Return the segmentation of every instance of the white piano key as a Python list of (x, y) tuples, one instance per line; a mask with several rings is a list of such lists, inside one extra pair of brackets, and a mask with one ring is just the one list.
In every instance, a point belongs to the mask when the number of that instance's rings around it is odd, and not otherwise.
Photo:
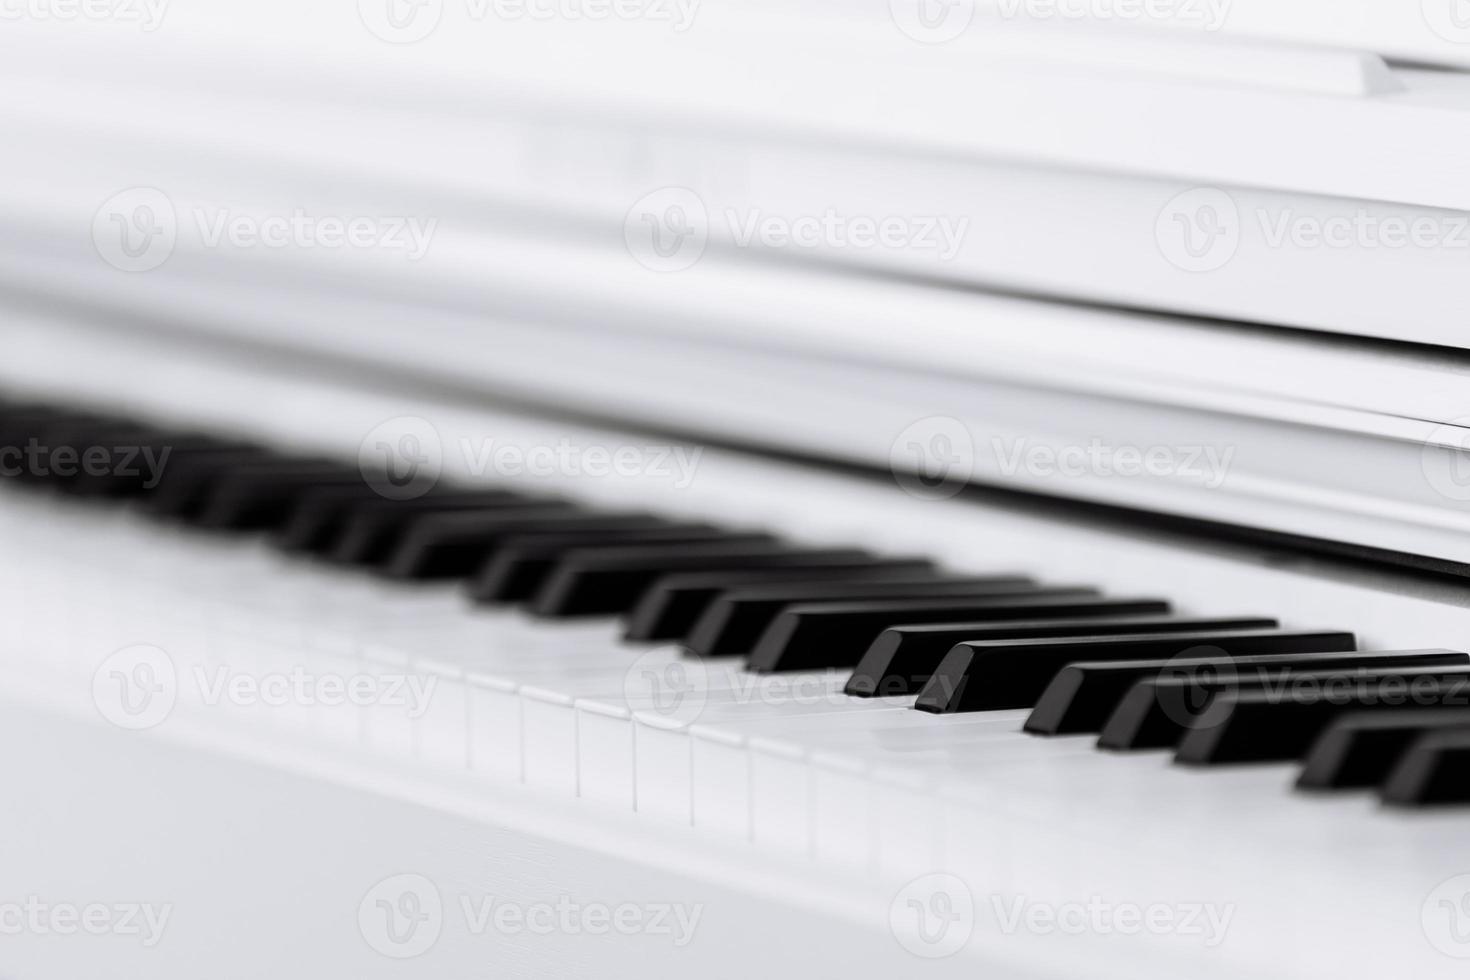
[[(631, 730), (615, 734), (617, 725), (628, 725), (625, 675), (617, 670), (551, 669), (536, 663), (520, 679), (533, 678), (536, 686), (520, 688), (521, 696), (531, 701), (521, 704), (527, 781), (541, 782), (540, 767), (546, 766), (545, 784), (569, 793), (574, 782), (568, 778), (568, 759), (573, 757), (573, 742), (582, 723), (593, 727), (607, 738), (580, 738), (578, 745), (596, 744), (601, 751), (593, 765), (580, 764), (582, 777), (600, 781), (592, 793), (620, 803), (628, 800), (633, 791), (616, 785), (617, 774), (632, 773), (633, 760), (622, 756), (623, 750), (634, 742)], [(736, 698), (753, 696), (751, 684), (770, 680), (726, 669), (701, 670), (699, 681), (706, 704), (731, 704)], [(737, 827), (723, 826), (724, 831), (739, 833), (738, 821), (743, 818), (743, 808), (727, 806), (723, 800), (718, 807), (707, 806), (702, 810), (714, 820), (736, 819)], [(829, 695), (840, 685), (840, 676), (815, 675), (818, 683), (805, 686)], [(639, 658), (639, 665), (673, 663), (666, 650), (661, 648)], [(577, 717), (568, 711), (567, 695), (574, 693), (585, 695), (577, 700)], [(717, 793), (727, 791), (719, 779), (702, 781)], [(798, 679), (784, 678), (780, 691), (789, 691)], [(653, 710), (647, 702), (638, 705), (643, 711)], [(744, 788), (744, 773), (735, 785)]]
[(863, 762), (843, 753), (822, 761), (814, 754), (810, 777), (813, 835), (813, 858), (824, 866), (857, 874), (872, 874), (877, 868), (877, 831), (874, 801), (876, 789)]
[(519, 712), (520, 704), (515, 692), (498, 685), (494, 679), (480, 676), (470, 672), (466, 678), (468, 728), (468, 756), (471, 770), (500, 780), (520, 782), (523, 771), (521, 729)]
[(811, 858), (814, 851), (814, 811), (809, 771), (805, 757), (799, 750), (792, 751), (783, 743), (771, 743), (762, 751), (756, 751), (760, 738), (749, 739), (748, 750), (749, 806), (752, 840), (758, 844), (799, 858)]
[(448, 772), (464, 772), (471, 767), (470, 687), (461, 676), (449, 676), (435, 673), (435, 689), (422, 714), (415, 722), (415, 742), (419, 759), (437, 769)]
[(472, 768), (479, 772), (518, 782), (524, 779), (524, 762), (520, 699), (517, 693), (517, 685), (506, 683), (499, 678), (468, 671), (466, 677), (470, 731), (469, 752)]
[(720, 728), (705, 731), (697, 724), (691, 727), (691, 805), (692, 823), (697, 828), (742, 841), (751, 841), (753, 830), (750, 784), (751, 777), (749, 755), (740, 736), (725, 737)]
[(634, 736), (630, 713), (627, 709), (595, 701), (578, 702), (575, 709), (577, 781), (581, 799), (628, 811), (636, 810), (636, 779), (634, 769)]
[[(503, 661), (496, 663), (497, 677), (503, 685), (514, 686), (522, 702), (519, 707), (523, 731), (524, 781), (575, 796), (579, 782), (579, 755), (581, 715), (584, 707), (618, 708), (619, 695), (610, 692), (623, 686), (628, 667), (616, 665), (620, 659), (631, 666), (632, 658), (619, 657), (619, 651), (593, 657), (562, 659), (560, 666), (535, 657), (512, 664)], [(618, 746), (631, 743), (630, 731), (613, 740), (607, 751), (615, 754)], [(617, 720), (615, 715), (602, 715), (606, 722), (597, 728), (604, 731)], [(632, 757), (615, 768), (631, 773)], [(670, 650), (667, 655), (670, 662), (677, 655)], [(589, 691), (598, 693), (596, 697), (583, 697)]]
[(382, 644), (370, 643), (364, 646), (352, 672), (346, 679), (349, 684), (362, 685), (363, 694), (353, 702), (359, 705), (366, 747), (392, 758), (407, 760), (415, 755), (416, 727), (409, 707), (402, 699), (413, 671), (412, 657), (400, 649)]
[[(932, 800), (915, 805), (928, 791), (925, 766), (943, 767), (950, 757), (946, 749), (992, 754), (997, 747), (1010, 751), (1042, 741), (1018, 731), (1026, 712), (992, 712), (950, 716), (934, 716), (901, 708), (844, 718), (839, 725), (826, 725), (808, 715), (763, 725), (763, 734), (749, 738), (752, 773), (786, 769), (795, 758), (807, 763), (815, 855), (822, 862), (845, 867), (880, 865), (886, 872), (894, 873), (938, 859), (931, 843), (942, 837), (929, 815), (940, 809)], [(788, 805), (780, 796), (767, 800), (757, 792), (755, 806), (758, 812)], [(837, 841), (852, 842), (849, 853)]]
[[(665, 773), (676, 773), (668, 784), (655, 789), (663, 813), (681, 820), (692, 819), (695, 781), (706, 778), (695, 765), (693, 740), (713, 742), (709, 747), (701, 746), (707, 755), (719, 761), (723, 750), (741, 744), (751, 730), (759, 734), (763, 723), (801, 716), (829, 718), (895, 709), (894, 702), (913, 699), (856, 699), (838, 695), (802, 702), (725, 701), (717, 698), (698, 712), (696, 726), (650, 709), (634, 710), (636, 763), (639, 782), (640, 810), (644, 798), (645, 774), (644, 757), (655, 763), (660, 780)], [(739, 785), (751, 779), (747, 772), (742, 780), (739, 771), (718, 762), (707, 778), (717, 782), (733, 774), (741, 781), (734, 786), (700, 792), (714, 799), (735, 799), (742, 795), (754, 799), (748, 788), (742, 793)], [(783, 821), (783, 828), (794, 825)]]
[(692, 765), (687, 729), (683, 722), (656, 712), (634, 713), (634, 743), (635, 805), (639, 814), (658, 820), (688, 826), (692, 824), (693, 810), (691, 769)]
[[(635, 794), (632, 721), (632, 711), (660, 712), (665, 698), (691, 698), (664, 713), (685, 723), (697, 717), (711, 704), (734, 704), (765, 691), (770, 679), (747, 673), (734, 662), (703, 663), (682, 658), (679, 649), (664, 644), (641, 652), (634, 650), (607, 652), (555, 668), (538, 664), (515, 676), (527, 684), (521, 694), (538, 702), (522, 709), (535, 711), (540, 730), (550, 732), (550, 726), (562, 726), (550, 739), (559, 749), (553, 762), (540, 753), (536, 760), (564, 769), (569, 746), (584, 746), (592, 739), (579, 734), (584, 724), (600, 735), (593, 761), (585, 762), (575, 754), (572, 758), (583, 779), (593, 780), (599, 788), (593, 792), (620, 801)], [(836, 676), (814, 675), (820, 690), (829, 691), (838, 684)], [(618, 774), (629, 773), (629, 786), (615, 789), (608, 782)], [(643, 671), (654, 671), (653, 678), (641, 676)], [(665, 676), (664, 670), (675, 670), (675, 676)], [(528, 753), (528, 782), (531, 777)]]
[(523, 754), (523, 778), (526, 784), (568, 796), (578, 796), (578, 764), (577, 713), (573, 710), (574, 699), (555, 690), (527, 685), (519, 688)]
[(873, 773), (877, 863), (880, 872), (896, 878), (925, 873), (929, 869), (945, 866), (942, 844), (942, 811), (922, 792), (926, 786), (922, 775), (897, 769)]

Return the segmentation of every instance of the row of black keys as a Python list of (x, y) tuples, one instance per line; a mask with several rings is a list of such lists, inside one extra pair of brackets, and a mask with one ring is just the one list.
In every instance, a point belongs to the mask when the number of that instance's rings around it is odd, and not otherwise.
[[(1282, 631), (1274, 619), (1255, 617), (1176, 618), (1162, 598), (1104, 598), (1091, 588), (1042, 586), (1023, 576), (963, 576), (944, 571), (922, 557), (880, 557), (858, 549), (802, 547), (772, 537), (636, 512), (593, 510), (563, 499), (495, 489), (437, 488), (411, 499), (392, 500), (390, 473), (369, 473), (331, 459), (290, 456), (246, 441), (164, 430), (134, 421), (40, 405), (12, 405), (0, 413), (0, 451), (28, 453), (15, 479), (81, 497), (127, 499), (157, 516), (212, 530), (269, 533), (281, 548), (403, 580), (462, 579), (478, 603), (518, 603), (539, 617), (624, 616), (629, 641), (678, 641), (695, 657), (742, 657), (753, 672), (851, 669), (845, 691), (856, 697), (917, 696), (916, 709), (938, 713), (1031, 708), (1026, 730), (1044, 735), (1099, 733), (1099, 745), (1112, 751), (1173, 748), (1179, 761), (1196, 764), (1307, 759), (1300, 784), (1317, 788), (1378, 786), (1384, 799), (1399, 803), (1470, 802), (1470, 655), (1445, 650), (1362, 652), (1346, 631)], [(109, 459), (163, 459), (161, 472), (134, 465), (100, 470), (75, 466), (92, 446), (109, 449)]]

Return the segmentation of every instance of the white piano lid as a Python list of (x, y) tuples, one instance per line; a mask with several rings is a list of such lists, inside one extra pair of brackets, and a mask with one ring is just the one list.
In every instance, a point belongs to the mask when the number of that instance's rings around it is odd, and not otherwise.
[(358, 25), (351, 31), (315, 7), (293, 10), (291, 36), (218, 37), (221, 20), (180, 25), (188, 8), (171, 11), (170, 30), (57, 37), (30, 23), (8, 33), (0, 80), (28, 97), (7, 102), (0, 123), (61, 125), (85, 134), (125, 133), (187, 145), (226, 147), (299, 166), (473, 185), (465, 154), (492, 151), (474, 132), (481, 119), (536, 112), (657, 132), (670, 129), (839, 147), (863, 147), (943, 159), (1024, 161), (1078, 169), (1470, 210), (1470, 185), (1463, 180), (1470, 149), (1470, 75), (1383, 67), (1372, 55), (1240, 42), (1214, 35), (1168, 42), (1129, 31), (1114, 45), (1076, 31), (1012, 26), (974, 42), (983, 52), (916, 44), (894, 30), (829, 31), (820, 22), (741, 18), (720, 22), (716, 7), (683, 34), (664, 26), (513, 23), (438, 32), (413, 45), (386, 45)]
[[(1455, 346), (1470, 346), (1462, 315), (1464, 273), (1470, 258), (1470, 215), (1396, 205), (1242, 189), (1202, 190), (1190, 184), (1000, 163), (930, 160), (852, 148), (703, 138), (676, 131), (648, 137), (617, 126), (488, 116), (455, 151), (431, 120), (393, 127), (403, 145), (435, 146), (435, 152), (396, 154), (391, 142), (322, 120), (319, 142), (289, 147), (282, 160), (260, 151), (245, 123), (232, 134), (213, 128), (202, 110), (186, 117), (213, 146), (203, 147), (160, 129), (107, 130), (105, 156), (96, 139), (33, 120), (9, 128), (14, 146), (0, 158), (0, 211), (11, 230), (0, 235), (14, 277), (55, 241), (84, 248), (76, 257), (84, 270), (97, 259), (86, 247), (96, 211), (128, 182), (166, 189), (180, 220), (181, 248), (203, 247), (218, 215), (319, 214), (399, 215), (435, 223), (440, 236), (427, 262), (403, 264), (379, 274), (382, 285), (421, 278), (463, 246), (471, 269), (482, 247), (509, 261), (481, 272), (487, 286), (499, 267), (520, 270), (502, 286), (560, 300), (564, 255), (580, 255), (577, 236), (611, 245), (584, 266), (588, 284), (607, 276), (609, 296), (630, 288), (672, 292), (683, 284), (651, 277), (621, 248), (626, 218), (652, 182), (695, 188), (708, 215), (712, 251), (735, 250), (749, 216), (902, 215), (933, 218), (936, 235), (959, 232), (952, 256), (940, 249), (746, 246), (768, 261), (799, 263), (791, 282), (820, 281), (811, 266), (819, 262), (937, 282), (1170, 312)], [(1160, 232), (1176, 233), (1168, 219), (1175, 204), (1220, 204), (1234, 207), (1241, 234), (1197, 267)], [(1337, 244), (1277, 237), (1282, 221), (1305, 230), (1353, 222), (1360, 213), (1389, 226), (1427, 220), (1440, 234), (1429, 247), (1386, 247), (1375, 238)], [(332, 170), (325, 154), (350, 147), (364, 155), (355, 173)], [(571, 239), (566, 253), (543, 243), (560, 232)], [(821, 306), (799, 303), (809, 316), (821, 317)], [(127, 110), (123, 98), (99, 108)]]
[(1087, 25), (1119, 32), (1192, 34), (1375, 53), (1402, 62), (1470, 68), (1470, 12), (1460, 0), (955, 0), (941, 7), (923, 9), (926, 0), (889, 0), (875, 3), (864, 0), (703, 0), (703, 9), (735, 5), (878, 25), (886, 20), (908, 24), (922, 16), (933, 28), (932, 43), (963, 45), (997, 26), (1027, 22), (1045, 26)]

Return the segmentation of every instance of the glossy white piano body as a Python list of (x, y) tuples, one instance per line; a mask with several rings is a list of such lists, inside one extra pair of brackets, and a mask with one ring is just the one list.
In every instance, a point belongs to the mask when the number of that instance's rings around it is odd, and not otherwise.
[[(1419, 572), (1467, 566), (1462, 280), (1469, 58), (1447, 4), (1235, 0), (1219, 23), (1017, 23), (1004, 2), (951, 5), (973, 18), (954, 38), (913, 38), (905, 5), (663, 3), (695, 23), (484, 17), (488, 5), (421, 3), (426, 35), (383, 37), (383, 5), (181, 2), (61, 20), (36, 3), (5, 25), (0, 217), (3, 388), (352, 458), (372, 435), (430, 434), (446, 476), (469, 482), (530, 479), (486, 465), (486, 440), (524, 455), (563, 445), (682, 454), (689, 467), (598, 477), (556, 470), (532, 481), (584, 500), (773, 529), (793, 539), (930, 555), (956, 570), (1017, 571), (1123, 594), (1167, 594), (1187, 613), (1276, 614), (1286, 626), (1352, 628), (1365, 648), (1460, 646), (1470, 620), (1461, 584)], [(1316, 799), (1292, 791), (1290, 765), (1194, 773), (1153, 754), (1113, 758), (1084, 740), (1023, 737), (1017, 713), (924, 720), (900, 704), (844, 701), (817, 675), (799, 698), (758, 688), (749, 725), (727, 694), (749, 678), (683, 672), (705, 703), (687, 726), (627, 702), (630, 683), (662, 676), (672, 652), (624, 646), (611, 625), (557, 627), (471, 607), (450, 587), (407, 587), (279, 558), (263, 546), (167, 532), (132, 515), (3, 495), (6, 738), (0, 972), (21, 976), (846, 976), (1167, 977), (1449, 977), (1463, 972), (1470, 847), (1463, 813), (1403, 814), (1356, 793)], [(247, 685), (297, 672), (435, 689), (423, 713), (262, 703)], [(904, 215), (935, 247), (776, 242), (749, 229), (831, 215), (851, 221)], [(1139, 511), (1301, 537), (1418, 565), (1396, 571), (1147, 525)], [(258, 233), (300, 215), (391, 224), (403, 247), (274, 247)], [(1175, 465), (1132, 475), (1034, 463), (1097, 444), (1111, 454), (1163, 448)], [(175, 681), (152, 725), (108, 698), (118, 676), (157, 680)], [(663, 255), (639, 235), (694, 203), (695, 252)], [(911, 476), (936, 465), (991, 492), (932, 498)], [(199, 683), (223, 666), (248, 683), (222, 702)], [(1231, 230), (1197, 248), (1208, 215)], [(1397, 227), (1428, 236), (1387, 246)]]

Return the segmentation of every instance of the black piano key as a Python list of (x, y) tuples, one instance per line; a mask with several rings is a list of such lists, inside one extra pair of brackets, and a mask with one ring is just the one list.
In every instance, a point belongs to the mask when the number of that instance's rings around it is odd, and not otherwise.
[(107, 427), (116, 428), (128, 424), (117, 418), (91, 411), (66, 409), (52, 406), (33, 406), (9, 408), (0, 412), (0, 448), (8, 450), (33, 448), (39, 453), (46, 451), (51, 438), (73, 439), (80, 432), (85, 433)]
[(382, 572), (390, 578), (424, 580), (455, 578), (473, 575), (492, 556), (499, 542), (518, 533), (553, 533), (574, 531), (580, 528), (646, 530), (663, 524), (662, 519), (646, 513), (598, 513), (565, 503), (530, 510), (478, 511), (427, 514), (416, 519), (403, 534), (397, 546), (382, 566)]
[(333, 462), (319, 462), (311, 460), (284, 460), (275, 463), (240, 467), (221, 474), (211, 481), (200, 507), (191, 520), (202, 527), (214, 529), (263, 530), (278, 526), (290, 516), (296, 501), (302, 494), (323, 486), (355, 486), (363, 483), (362, 475), (356, 468)]
[(933, 563), (923, 558), (886, 558), (864, 555), (849, 561), (829, 561), (806, 564), (794, 563), (788, 567), (750, 571), (694, 573), (669, 575), (657, 580), (631, 612), (623, 639), (632, 642), (679, 640), (687, 636), (710, 603), (725, 592), (780, 583), (797, 587), (855, 581), (900, 581), (934, 577), (936, 573)]
[(290, 459), (263, 447), (249, 447), (219, 451), (203, 450), (174, 455), (154, 489), (140, 498), (141, 506), (160, 517), (187, 519), (200, 512), (214, 483), (233, 470), (254, 466), (273, 466)]
[(9, 426), (0, 421), (0, 461), (4, 466), (5, 475), (29, 486), (63, 489), (81, 474), (85, 454), (95, 448), (110, 456), (113, 433), (127, 433), (137, 428), (137, 422), (109, 418), (89, 413), (64, 414), (44, 413), (13, 417)]
[(274, 543), (284, 551), (310, 553), (326, 550), (334, 544), (355, 506), (366, 503), (384, 502), (385, 498), (372, 486), (364, 481), (356, 484), (318, 487), (298, 496), (291, 513), (274, 536)]
[(232, 452), (265, 452), (244, 440), (162, 428), (122, 416), (31, 407), (0, 415), (0, 472), (32, 484), (53, 487), (72, 494), (89, 497), (132, 497), (150, 491), (166, 470), (182, 457)]
[(778, 568), (798, 563), (805, 565), (818, 560), (846, 562), (867, 554), (856, 549), (819, 549), (794, 545), (780, 541), (753, 541), (741, 543), (703, 543), (570, 552), (548, 577), (528, 608), (536, 615), (552, 617), (623, 614), (635, 606), (643, 594), (662, 575), (684, 571)]
[(352, 506), (344, 516), (332, 544), (317, 553), (323, 558), (344, 565), (380, 567), (396, 551), (403, 537), (420, 517), (432, 514), (467, 511), (504, 513), (573, 505), (555, 498), (525, 496), (494, 489), (434, 493), (403, 500), (366, 500)]
[(1063, 619), (1024, 620), (1013, 623), (930, 623), (888, 627), (872, 641), (848, 679), (844, 692), (856, 698), (892, 698), (919, 692), (954, 645), (972, 639), (1028, 639), (1037, 636), (1093, 636), (1164, 629), (1156, 624), (1180, 622), (1169, 616), (1169, 603), (1161, 599), (1109, 599), (1101, 599), (1088, 616)]
[(1208, 675), (1212, 683), (1229, 676), (1271, 678), (1292, 671), (1319, 671), (1338, 667), (1365, 668), (1400, 665), (1411, 660), (1416, 666), (1470, 664), (1470, 655), (1450, 653), (1442, 655), (1407, 655), (1401, 651), (1356, 651), (1348, 652), (1298, 653), (1235, 657), (1197, 657), (1111, 662), (1073, 663), (1059, 672), (1042, 694), (1023, 728), (1029, 733), (1051, 735), (1099, 732), (1134, 685), (1143, 680)]
[(1167, 674), (1136, 682), (1121, 699), (1101, 729), (1098, 748), (1121, 751), (1174, 748), (1192, 725), (1212, 725), (1227, 709), (1212, 703), (1218, 695), (1233, 691), (1258, 690), (1271, 686), (1284, 691), (1288, 675), (1311, 685), (1323, 677), (1340, 676), (1363, 679), (1412, 670), (1455, 669), (1465, 661), (1458, 651), (1431, 649), (1402, 651), (1376, 651), (1378, 655), (1399, 660), (1379, 665), (1317, 671), (1272, 672), (1256, 667), (1247, 672), (1210, 666), (1196, 669), (1174, 667)]
[(1384, 803), (1397, 806), (1426, 806), (1470, 803), (1470, 730), (1455, 729), (1426, 732), (1412, 743), (1394, 765), (1380, 788), (1379, 796)]
[(741, 540), (774, 540), (767, 535), (741, 534), (707, 524), (669, 522), (662, 526), (648, 529), (583, 529), (575, 533), (537, 534), (521, 534), (505, 539), (466, 588), (470, 598), (479, 603), (516, 603), (530, 601), (540, 589), (555, 566), (571, 551), (646, 545), (727, 541), (733, 538)]
[(1296, 787), (1309, 790), (1330, 790), (1368, 788), (1382, 784), (1411, 744), (1431, 730), (1470, 729), (1470, 704), (1460, 707), (1441, 710), (1350, 713), (1336, 718), (1319, 735), (1305, 756)]
[(1304, 755), (1329, 722), (1350, 711), (1381, 711), (1394, 708), (1424, 710), (1456, 706), (1470, 701), (1470, 668), (1399, 668), (1358, 677), (1340, 677), (1333, 683), (1304, 683), (1303, 674), (1290, 675), (1295, 683), (1283, 691), (1265, 687), (1222, 692), (1212, 696), (1211, 707), (1219, 709), (1218, 717), (1198, 720), (1185, 731), (1173, 756), (1176, 762), (1193, 765), (1291, 761)]
[(407, 529), (419, 514), (448, 513), (502, 507), (519, 507), (539, 502), (544, 504), (561, 503), (557, 498), (531, 496), (521, 492), (499, 488), (464, 490), (440, 484), (418, 497), (402, 500), (386, 499), (375, 486), (364, 483), (361, 487), (337, 487), (323, 488), (301, 498), (291, 517), (281, 531), (277, 543), (287, 550), (305, 552), (328, 558), (345, 537), (352, 537), (347, 528), (355, 520), (361, 519), (355, 532), (373, 540), (374, 533), (364, 533), (364, 527), (375, 529), (386, 523)]
[(89, 498), (121, 498), (145, 495), (161, 480), (175, 460), (193, 453), (214, 453), (235, 452), (256, 448), (242, 440), (230, 440), (197, 433), (131, 429), (115, 431), (99, 444), (108, 450), (111, 463), (105, 469), (80, 472), (61, 487), (74, 496)]
[(969, 640), (982, 640), (1098, 636), (1205, 629), (1236, 629), (1267, 628), (1279, 625), (1273, 620), (1260, 618), (1198, 619), (1168, 617), (1168, 603), (1162, 600), (1109, 600), (1099, 603), (1094, 618), (1028, 621), (1013, 623), (953, 623), (893, 627), (879, 635), (860, 660), (846, 686), (846, 694), (862, 697), (916, 695), (955, 644)]
[(1220, 632), (1189, 632), (1059, 640), (1039, 639), (958, 644), (948, 653), (917, 699), (916, 709), (936, 713), (952, 713), (1032, 707), (1058, 672), (1072, 662), (1168, 658), (1206, 647), (1234, 655), (1270, 653), (1351, 650), (1356, 644), (1352, 633), (1340, 631), (1245, 630)]
[(987, 619), (1008, 620), (1049, 617), (1054, 609), (1065, 609), (1068, 603), (1095, 598), (1095, 590), (1075, 586), (1033, 587), (1022, 593), (1014, 587), (1001, 586), (989, 593), (934, 599), (894, 600), (885, 599), (840, 603), (799, 604), (786, 607), (772, 620), (747, 659), (747, 669), (761, 673), (853, 667), (880, 632), (898, 624)]
[(61, 481), (52, 463), (52, 456), (59, 448), (69, 459), (65, 462), (76, 462), (81, 447), (86, 445), (92, 437), (113, 427), (105, 417), (89, 413), (59, 414), (44, 410), (37, 413), (22, 413), (13, 417), (9, 425), (0, 420), (0, 455), (6, 464), (7, 475), (21, 482), (38, 486), (50, 486)]
[(12, 449), (25, 446), (30, 439), (44, 431), (46, 427), (75, 422), (100, 424), (105, 420), (104, 416), (94, 412), (64, 409), (59, 406), (32, 403), (28, 404), (7, 404), (0, 407), (0, 448)]
[(1038, 587), (1032, 579), (1017, 575), (977, 576), (960, 577), (948, 572), (936, 572), (931, 575), (892, 581), (783, 585), (737, 590), (722, 594), (710, 604), (686, 636), (684, 645), (691, 655), (703, 657), (744, 656), (750, 654), (772, 621), (787, 607), (798, 604), (845, 603), (866, 600), (942, 599), (956, 597), (1032, 592)]

